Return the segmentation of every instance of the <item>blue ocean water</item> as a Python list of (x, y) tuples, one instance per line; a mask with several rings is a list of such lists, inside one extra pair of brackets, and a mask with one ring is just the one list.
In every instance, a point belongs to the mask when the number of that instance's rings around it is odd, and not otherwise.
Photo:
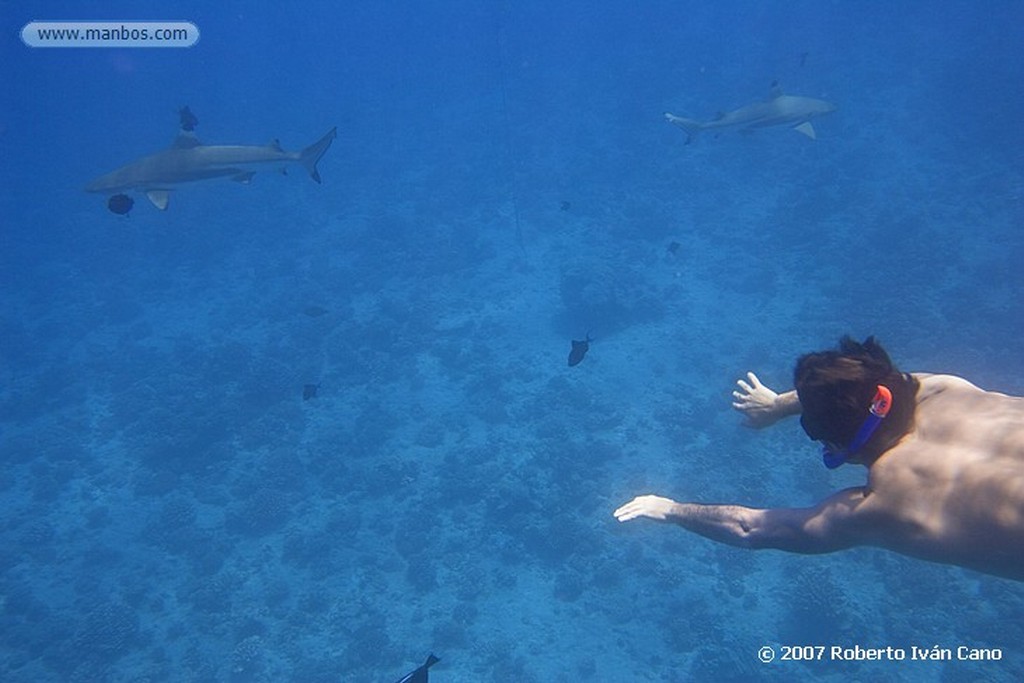
[[(798, 354), (831, 346), (843, 334), (879, 336), (903, 370), (957, 373), (985, 388), (1024, 395), (1024, 225), (1024, 6), (1019, 2), (447, 2), (253, 3), (2, 3), (4, 87), (0, 89), (0, 510), (0, 681), (394, 681), (435, 652), (434, 682), (795, 680), (1016, 681), (1024, 679), (1024, 585), (868, 548), (815, 557), (737, 550), (655, 523), (617, 524), (610, 512), (639, 493), (758, 506), (805, 506), (863, 479), (863, 470), (827, 471), (793, 420), (761, 433), (744, 429), (729, 403), (734, 381), (752, 369), (770, 386), (786, 390)], [(204, 144), (280, 144), (296, 151), (338, 126), (315, 185), (298, 166), (266, 169), (246, 185), (219, 178), (181, 188), (161, 212), (138, 194), (127, 218), (107, 211), (106, 196), (82, 192), (88, 180), (172, 143), (183, 104), (195, 111)], [(189, 49), (50, 49), (25, 47), (17, 34), (28, 21), (53, 19), (191, 20), (202, 37)], [(663, 112), (703, 119), (767, 97), (774, 81), (789, 93), (835, 102), (839, 110), (815, 121), (816, 141), (784, 128), (702, 134), (689, 145)], [(759, 647), (789, 645), (1002, 648), (1000, 662), (758, 662)], [(567, 367), (570, 339), (594, 338), (584, 362)]]

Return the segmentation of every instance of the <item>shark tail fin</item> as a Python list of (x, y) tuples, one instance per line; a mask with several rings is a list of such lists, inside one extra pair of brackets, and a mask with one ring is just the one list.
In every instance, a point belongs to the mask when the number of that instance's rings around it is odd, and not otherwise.
[(317, 164), (321, 158), (329, 148), (336, 137), (336, 126), (326, 133), (320, 140), (305, 148), (300, 153), (299, 162), (307, 171), (312, 179), (318, 183), (322, 183), (320, 175), (317, 169)]
[(702, 123), (698, 121), (676, 116), (670, 113), (666, 113), (665, 116), (668, 121), (685, 131), (687, 135), (687, 139), (686, 143), (689, 144), (693, 139), (704, 127)]

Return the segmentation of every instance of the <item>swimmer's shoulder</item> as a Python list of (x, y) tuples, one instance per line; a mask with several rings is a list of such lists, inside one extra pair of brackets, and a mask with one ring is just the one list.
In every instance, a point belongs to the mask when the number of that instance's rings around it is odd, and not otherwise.
[(920, 402), (942, 393), (981, 392), (981, 389), (969, 381), (958, 376), (946, 374), (920, 373), (912, 373), (913, 377), (919, 381), (920, 385), (917, 396), (917, 401)]

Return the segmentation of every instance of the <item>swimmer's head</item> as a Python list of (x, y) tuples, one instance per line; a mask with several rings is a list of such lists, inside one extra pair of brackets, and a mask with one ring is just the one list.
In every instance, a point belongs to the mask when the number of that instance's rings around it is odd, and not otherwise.
[(888, 386), (893, 395), (893, 413), (869, 441), (858, 461), (870, 462), (908, 431), (912, 420), (917, 381), (897, 369), (881, 345), (871, 336), (861, 344), (846, 336), (840, 340), (838, 349), (803, 355), (798, 361), (794, 375), (794, 382), (802, 408), (801, 425), (810, 438), (837, 452), (850, 446), (869, 413), (878, 385)]

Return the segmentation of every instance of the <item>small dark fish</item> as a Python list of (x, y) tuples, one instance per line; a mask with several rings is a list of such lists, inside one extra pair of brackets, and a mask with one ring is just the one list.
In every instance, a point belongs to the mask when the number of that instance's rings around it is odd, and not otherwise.
[(584, 358), (589, 348), (589, 342), (592, 341), (588, 332), (584, 341), (573, 340), (571, 341), (572, 347), (568, 359), (568, 366), (572, 367), (580, 363)]
[(396, 683), (428, 683), (428, 668), (440, 660), (434, 655), (430, 653), (424, 664), (399, 679)]
[(316, 397), (320, 384), (305, 384), (303, 388), (303, 400), (308, 400)]
[(186, 105), (179, 110), (179, 115), (180, 125), (182, 130), (188, 132), (194, 131), (199, 122), (198, 118), (191, 112), (190, 108)]
[(319, 317), (329, 312), (328, 310), (320, 306), (316, 305), (310, 305), (303, 309), (303, 313), (310, 317)]
[(114, 213), (120, 215), (128, 215), (134, 205), (134, 201), (130, 196), (123, 194), (118, 194), (110, 197), (107, 205), (109, 210)]
[(681, 247), (680, 243), (676, 241), (673, 241), (668, 245), (667, 250), (671, 255), (675, 256)]
[(806, 64), (809, 54), (807, 51), (801, 53), (799, 60), (799, 66), (803, 68)]
[(560, 204), (560, 210), (563, 211), (568, 211), (570, 210), (572, 205), (569, 201), (562, 201)]

